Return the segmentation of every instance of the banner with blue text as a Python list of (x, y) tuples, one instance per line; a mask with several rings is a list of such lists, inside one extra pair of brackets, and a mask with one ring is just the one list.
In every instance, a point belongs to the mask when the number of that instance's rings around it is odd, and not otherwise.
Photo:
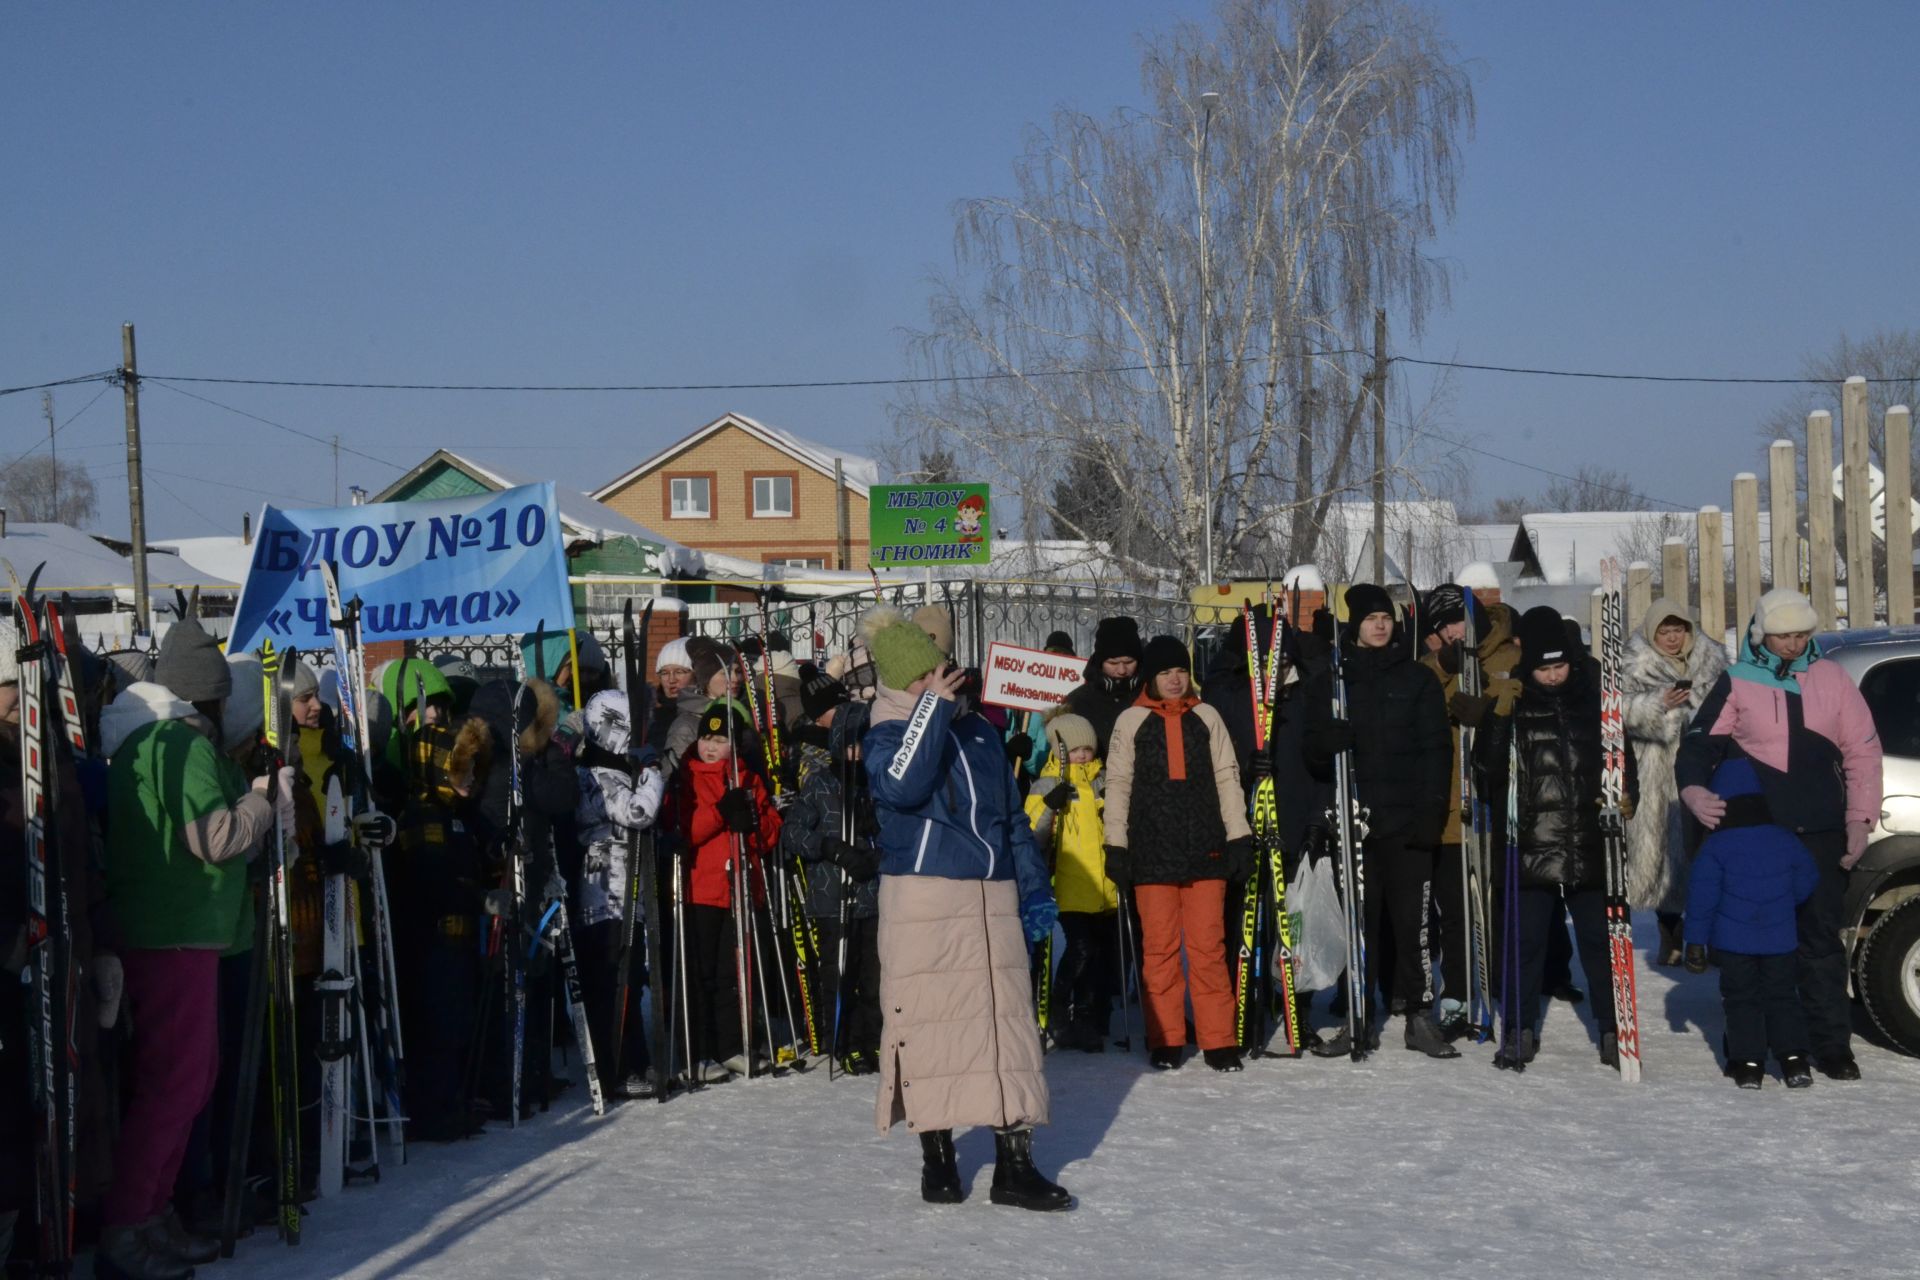
[(563, 532), (556, 515), (553, 483), (547, 482), (458, 498), (307, 510), (265, 509), (228, 643), (228, 652), (247, 652), (269, 638), (279, 647), (322, 648), (331, 644), (321, 564), (333, 564), (343, 600), (359, 598), (366, 641), (527, 633), (543, 623), (547, 631), (565, 631), (574, 625)]

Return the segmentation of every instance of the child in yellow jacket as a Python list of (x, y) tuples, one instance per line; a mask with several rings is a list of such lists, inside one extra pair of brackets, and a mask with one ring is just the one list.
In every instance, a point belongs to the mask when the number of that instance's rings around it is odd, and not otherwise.
[(1105, 874), (1104, 833), (1104, 784), (1093, 725), (1080, 715), (1062, 712), (1045, 724), (1051, 750), (1046, 764), (1025, 802), (1037, 846), (1052, 866), (1059, 919), (1066, 942), (1053, 978), (1054, 1008), (1058, 1010), (1059, 1044), (1092, 1053), (1104, 1052), (1113, 998), (1118, 989), (1118, 890)]

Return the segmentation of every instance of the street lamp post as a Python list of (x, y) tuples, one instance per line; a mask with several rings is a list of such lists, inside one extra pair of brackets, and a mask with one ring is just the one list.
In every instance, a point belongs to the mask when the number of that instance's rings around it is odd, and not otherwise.
[(1211, 119), (1221, 97), (1218, 92), (1208, 91), (1198, 95), (1203, 114), (1199, 145), (1195, 156), (1200, 288), (1200, 420), (1202, 480), (1202, 513), (1203, 559), (1205, 582), (1210, 585), (1215, 580), (1213, 471), (1210, 396), (1210, 269), (1207, 232), (1208, 208), (1206, 189), (1208, 143)]

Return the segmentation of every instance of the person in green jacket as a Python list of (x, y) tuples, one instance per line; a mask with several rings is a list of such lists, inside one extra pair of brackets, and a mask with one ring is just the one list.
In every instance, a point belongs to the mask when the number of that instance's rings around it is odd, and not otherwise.
[[(195, 1119), (212, 1095), (218, 1067), (217, 968), (220, 956), (243, 938), (249, 924), (247, 863), (259, 853), (277, 818), (263, 777), (250, 787), (238, 766), (218, 748), (219, 727), (233, 677), (217, 645), (195, 620), (177, 622), (163, 641), (153, 682), (131, 685), (103, 718), (103, 735), (110, 752), (105, 873), (109, 903), (124, 940), (125, 993), (132, 1017), (131, 1097), (116, 1150), (114, 1180), (104, 1203), (98, 1275), (170, 1280), (217, 1256), (217, 1242), (188, 1234), (170, 1200)], [(292, 769), (281, 769), (279, 823), (291, 835)]]

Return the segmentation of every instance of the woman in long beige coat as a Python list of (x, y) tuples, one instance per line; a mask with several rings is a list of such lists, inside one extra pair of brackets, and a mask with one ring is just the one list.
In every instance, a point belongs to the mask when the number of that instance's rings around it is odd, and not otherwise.
[(1049, 1100), (1031, 997), (1029, 946), (1052, 933), (1058, 915), (1046, 869), (1038, 854), (1000, 738), (959, 696), (964, 679), (920, 628), (890, 609), (879, 609), (863, 622), (879, 684), (861, 751), (879, 823), (880, 876), (878, 937), (883, 1022), (876, 1121), (883, 1133), (902, 1120), (921, 1137), (924, 1162), (921, 1192), (930, 1203), (957, 1203), (964, 1195), (955, 1163), (952, 1130), (960, 1125), (989, 1125), (997, 1134), (992, 1202), (1039, 1210), (1072, 1209), (1073, 1197), (1035, 1170), (1031, 1156), (1032, 1126), (1047, 1121)]

